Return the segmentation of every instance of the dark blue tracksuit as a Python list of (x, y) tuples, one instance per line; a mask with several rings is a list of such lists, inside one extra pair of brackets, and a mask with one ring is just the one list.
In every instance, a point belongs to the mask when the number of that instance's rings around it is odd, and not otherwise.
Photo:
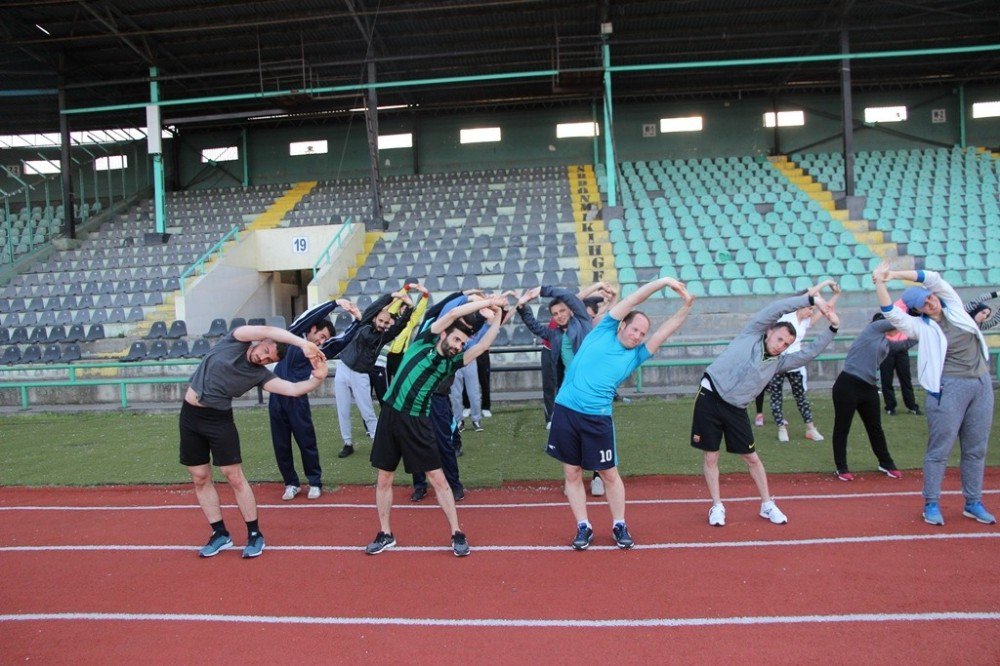
[[(431, 410), (430, 417), (435, 434), (443, 472), (453, 492), (464, 491), (464, 487), (459, 479), (459, 470), (455, 445), (461, 446), (461, 436), (455, 428), (456, 423), (453, 417), (449, 391), (442, 393), (438, 390), (431, 395)], [(412, 474), (414, 489), (427, 489), (426, 475), (422, 472)], [(445, 382), (450, 388), (451, 382)]]
[[(300, 451), (304, 470), (310, 486), (322, 487), (322, 476), (315, 429), (313, 424), (308, 396), (290, 397), (271, 393), (269, 400), (269, 408), (272, 442), (278, 467), (285, 485), (300, 486), (299, 478), (295, 470), (291, 441), (293, 433)], [(299, 347), (289, 346), (285, 357), (275, 366), (274, 373), (280, 378), (295, 382), (305, 380), (312, 373), (312, 366)]]
[[(310, 486), (322, 487), (322, 476), (315, 429), (312, 420), (308, 396), (293, 397), (271, 394), (269, 400), (269, 411), (272, 440), (277, 464), (285, 485), (300, 486), (299, 478), (295, 470), (291, 442), (293, 434), (300, 451), (304, 470)], [(285, 356), (274, 368), (275, 376), (292, 382), (304, 381), (312, 372), (312, 365), (299, 347), (289, 346)], [(332, 301), (317, 306), (301, 315), (290, 325), (288, 330), (298, 335), (303, 335), (336, 308), (336, 303)], [(320, 348), (329, 360), (336, 357), (350, 342), (359, 330), (358, 323), (354, 322), (339, 335), (326, 341)]]

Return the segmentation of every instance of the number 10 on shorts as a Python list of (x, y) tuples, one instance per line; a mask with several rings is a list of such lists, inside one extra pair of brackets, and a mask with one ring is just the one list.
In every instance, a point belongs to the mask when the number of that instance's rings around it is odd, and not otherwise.
[(612, 453), (611, 449), (599, 450), (600, 460), (601, 463), (607, 463), (613, 461)]

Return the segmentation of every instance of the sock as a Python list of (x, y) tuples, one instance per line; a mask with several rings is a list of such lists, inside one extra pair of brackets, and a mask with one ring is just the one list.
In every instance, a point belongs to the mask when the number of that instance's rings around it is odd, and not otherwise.
[(248, 537), (252, 537), (260, 533), (257, 519), (250, 521), (246, 521), (247, 528), (248, 532)]
[(219, 534), (228, 536), (229, 534), (226, 528), (223, 520), (221, 520), (210, 524), (214, 534)]

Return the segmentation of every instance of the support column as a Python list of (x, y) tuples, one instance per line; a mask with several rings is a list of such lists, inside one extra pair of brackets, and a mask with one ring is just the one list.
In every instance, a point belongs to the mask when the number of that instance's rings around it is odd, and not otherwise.
[[(848, 57), (841, 61), (841, 90), (842, 112), (843, 144), (845, 197), (853, 197), (855, 193), (854, 169), (853, 130), (853, 118), (851, 80), (851, 61)], [(849, 55), (849, 32), (844, 29), (841, 33), (841, 50), (843, 55)]]
[[(366, 94), (365, 116), (370, 158), (370, 175), (372, 202), (372, 228), (387, 230), (387, 225), (384, 219), (381, 197), (381, 185), (378, 146), (378, 131), (377, 92), (374, 87), (368, 87)], [(368, 83), (373, 85), (376, 81), (376, 71), (374, 61), (368, 61)]]
[(64, 227), (67, 238), (76, 239), (76, 218), (74, 201), (72, 189), (72, 180), (71, 171), (72, 167), (70, 131), (68, 117), (64, 112), (66, 108), (66, 93), (61, 80), (58, 92), (58, 100), (60, 127), (60, 159), (61, 185), (64, 214)]
[(959, 142), (960, 148), (964, 149), (967, 147), (966, 134), (966, 111), (964, 89), (964, 84), (960, 84), (958, 88), (958, 99), (959, 129), (960, 133)]
[(250, 187), (249, 164), (248, 141), (248, 131), (246, 127), (241, 128), (242, 155), (243, 169), (243, 188), (246, 189)]
[(613, 120), (611, 74), (609, 70), (610, 64), (610, 55), (609, 46), (605, 40), (602, 46), (602, 58), (604, 70), (604, 104), (605, 148), (607, 180), (608, 186), (608, 199), (607, 206), (612, 207), (617, 207), (617, 162), (614, 149), (613, 134)]
[(154, 205), (156, 232), (160, 234), (166, 234), (165, 184), (161, 134), (162, 130), (160, 119), (159, 94), (157, 77), (158, 72), (156, 67), (150, 67), (150, 92), (151, 104), (148, 108), (147, 117), (147, 136), (150, 155), (152, 159), (154, 192)]

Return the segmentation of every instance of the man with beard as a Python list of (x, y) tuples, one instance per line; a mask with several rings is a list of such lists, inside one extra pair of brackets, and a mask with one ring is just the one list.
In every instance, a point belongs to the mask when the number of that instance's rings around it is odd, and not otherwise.
[[(502, 323), (502, 306), (506, 304), (506, 297), (495, 297), (466, 303), (453, 309), (435, 321), (428, 330), (413, 341), (403, 358), (386, 394), (384, 408), (379, 416), (370, 461), (378, 471), (376, 498), (380, 529), (374, 540), (366, 548), (366, 553), (374, 555), (396, 545), (390, 523), (395, 471), (401, 458), (407, 473), (424, 472), (434, 487), (437, 499), (449, 522), (453, 552), (458, 557), (467, 556), (470, 551), (465, 534), (460, 531), (453, 493), (443, 472), (436, 439), (430, 415), (432, 394), (441, 382), (462, 367), (471, 363), (493, 343)], [(462, 351), (473, 331), (460, 319), (479, 311), (491, 324), (480, 342)]]

